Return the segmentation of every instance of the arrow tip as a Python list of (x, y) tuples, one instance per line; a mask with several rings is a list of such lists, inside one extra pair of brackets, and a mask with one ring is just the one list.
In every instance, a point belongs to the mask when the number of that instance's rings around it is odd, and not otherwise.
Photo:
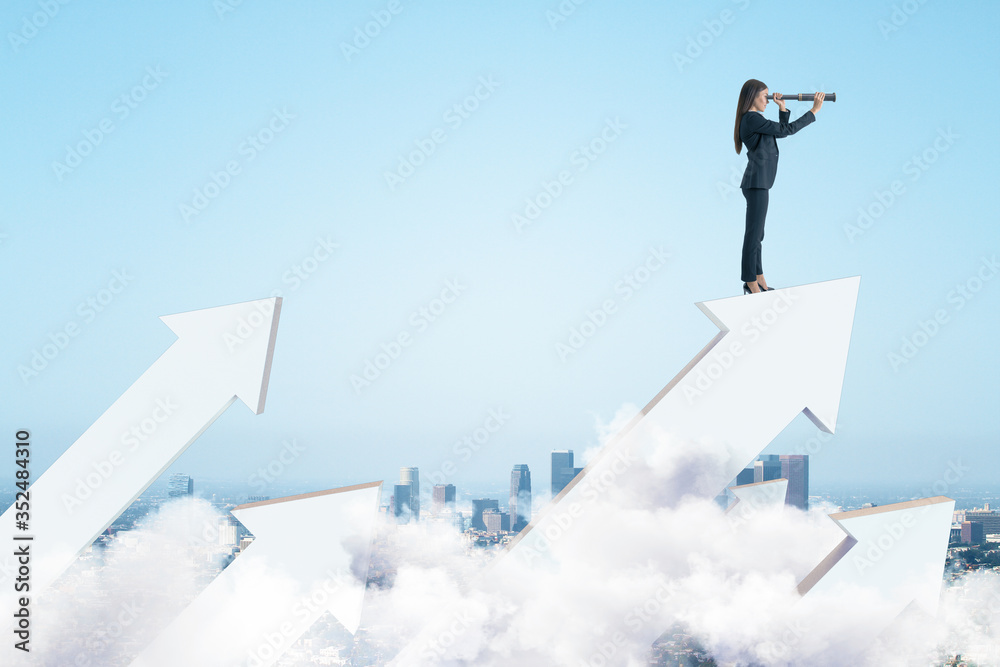
[[(822, 431), (834, 433), (838, 416), (842, 386), (860, 283), (860, 275), (768, 291), (763, 293), (724, 298), (696, 304), (722, 331), (739, 338), (746, 349), (768, 354), (768, 364), (784, 359), (800, 378), (795, 390), (805, 402), (803, 412)], [(773, 380), (775, 372), (773, 366), (768, 377)]]
[[(230, 512), (256, 536), (248, 553), (299, 581), (304, 590), (312, 590), (316, 582), (335, 578), (337, 583), (328, 596), (326, 607), (351, 634), (356, 633), (360, 624), (382, 484), (378, 481), (247, 504), (233, 508)], [(317, 530), (318, 519), (322, 525), (322, 530)]]
[(163, 316), (159, 318), (185, 343), (194, 367), (208, 374), (221, 376), (236, 396), (256, 414), (260, 414), (264, 408), (282, 300), (281, 296)]

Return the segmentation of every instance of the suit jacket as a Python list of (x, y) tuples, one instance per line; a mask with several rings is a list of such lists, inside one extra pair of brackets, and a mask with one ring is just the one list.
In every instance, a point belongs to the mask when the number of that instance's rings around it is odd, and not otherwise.
[(741, 188), (771, 188), (775, 179), (779, 155), (776, 139), (793, 134), (817, 119), (810, 109), (794, 122), (789, 123), (790, 111), (779, 112), (779, 122), (767, 120), (759, 111), (747, 111), (742, 118), (740, 125), (740, 139), (747, 150), (748, 164), (741, 183)]

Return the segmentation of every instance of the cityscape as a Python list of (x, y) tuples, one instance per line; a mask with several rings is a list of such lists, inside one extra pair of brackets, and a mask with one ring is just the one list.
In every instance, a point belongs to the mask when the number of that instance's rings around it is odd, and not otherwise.
[[(455, 484), (435, 484), (422, 488), (419, 466), (401, 466), (399, 480), (383, 486), (379, 528), (375, 537), (367, 579), (369, 594), (393, 588), (397, 555), (393, 553), (398, 531), (413, 530), (419, 525), (444, 527), (460, 535), (470, 558), (494, 558), (536, 516), (542, 506), (558, 496), (583, 471), (572, 450), (552, 450), (550, 471), (532, 486), (532, 474), (526, 464), (513, 464), (509, 476), (509, 492), (488, 497), (469, 492), (461, 494)], [(173, 473), (133, 503), (81, 557), (59, 590), (81, 604), (99, 605), (97, 591), (104, 571), (125, 553), (144, 551), (142, 532), (145, 522), (162, 511), (196, 501), (212, 507), (212, 526), (202, 527), (200, 540), (182, 545), (189, 558), (194, 551), (197, 563), (191, 597), (244, 552), (254, 542), (254, 536), (227, 511), (240, 504), (269, 500), (269, 495), (235, 494), (233, 489), (215, 483), (202, 489), (190, 474)], [(960, 499), (954, 514), (945, 573), (945, 586), (963, 586), (963, 577), (976, 571), (1000, 571), (1000, 508), (1000, 495), (972, 492), (952, 494)], [(397, 650), (380, 639), (380, 634), (364, 624), (353, 637), (329, 615), (323, 617), (276, 665), (384, 665)], [(805, 511), (817, 506), (828, 512), (866, 508), (900, 500), (890, 495), (870, 498), (809, 493), (809, 455), (762, 455), (738, 475), (728, 487), (787, 479), (784, 506)], [(664, 632), (648, 651), (648, 667), (717, 664), (680, 622)], [(127, 665), (145, 638), (140, 631), (128, 641), (97, 641), (87, 627), (66, 628), (62, 651), (74, 648), (99, 657), (105, 665)], [(991, 665), (989, 652), (978, 655), (974, 650), (963, 654), (940, 654), (938, 665)], [(154, 583), (135, 592), (133, 599), (146, 601), (156, 596)], [(714, 500), (724, 509), (732, 504), (734, 497), (728, 489)], [(190, 516), (200, 511), (189, 506), (185, 511)]]

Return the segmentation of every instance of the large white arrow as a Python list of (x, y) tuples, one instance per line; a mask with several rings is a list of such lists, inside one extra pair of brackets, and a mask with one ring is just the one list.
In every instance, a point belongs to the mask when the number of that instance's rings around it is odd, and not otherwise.
[[(802, 634), (821, 631), (830, 645), (827, 655), (837, 657), (829, 664), (841, 664), (866, 647), (914, 601), (927, 614), (936, 615), (943, 579), (943, 572), (955, 502), (944, 495), (916, 500), (829, 515), (846, 536), (799, 585), (801, 618), (806, 619)], [(808, 618), (821, 627), (808, 628)]]
[(372, 540), (380, 496), (381, 481), (243, 505), (232, 512), (255, 535), (255, 541), (194, 600), (134, 661), (131, 667), (215, 667), (240, 664), (266, 667), (275, 663), (323, 613), (329, 611), (353, 634), (360, 623)]
[(19, 575), (12, 548), (3, 547), (0, 565), (0, 607), (9, 618), (19, 596), (33, 597), (48, 586), (239, 397), (256, 415), (263, 411), (282, 299), (272, 298), (160, 317), (179, 338), (29, 488), (30, 514), (26, 531), (16, 523), (16, 505), (0, 515), (0, 534), (7, 545), (12, 536), (34, 539), (16, 542), (29, 549), (30, 590), (15, 594), (12, 579)]
[[(518, 581), (539, 581), (530, 573), (545, 572), (548, 579), (586, 575), (591, 581), (608, 581), (624, 571), (661, 571), (664, 555), (654, 547), (660, 543), (633, 532), (624, 519), (632, 510), (646, 512), (676, 505), (686, 494), (713, 497), (773, 440), (799, 412), (804, 412), (822, 431), (834, 432), (860, 279), (854, 277), (697, 304), (721, 332), (640, 412), (530, 524), (512, 543), (507, 554), (495, 560), (480, 588), (488, 592), (502, 586), (504, 595), (525, 600), (540, 593), (518, 587)], [(451, 610), (433, 623), (393, 661), (400, 666), (444, 663), (458, 654), (468, 659), (469, 644), (454, 636), (455, 619), (466, 619), (462, 611)], [(608, 617), (626, 619), (630, 609), (643, 603), (652, 591), (635, 590), (617, 595)], [(615, 629), (604, 628), (605, 633), (583, 632), (574, 637), (583, 659), (599, 655), (600, 645)], [(621, 627), (631, 644), (650, 646), (664, 628), (649, 622), (638, 629)], [(544, 656), (518, 655), (523, 664), (544, 664)], [(452, 636), (449, 647), (439, 639)]]
[(774, 480), (729, 487), (735, 498), (734, 502), (727, 507), (726, 513), (730, 520), (731, 526), (746, 522), (759, 512), (778, 507), (784, 506), (789, 480), (782, 478)]

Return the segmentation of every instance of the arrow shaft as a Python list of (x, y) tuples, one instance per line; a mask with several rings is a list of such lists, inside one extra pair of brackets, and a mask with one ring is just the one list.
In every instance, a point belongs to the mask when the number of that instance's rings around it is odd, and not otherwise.
[[(177, 341), (49, 467), (29, 489), (31, 514), (28, 531), (16, 530), (14, 506), (0, 516), (0, 531), (6, 535), (33, 535), (32, 590), (41, 590), (49, 585), (203, 432), (232, 404), (235, 398), (210, 378), (201, 377), (202, 370), (185, 367), (185, 341)], [(12, 563), (8, 553), (3, 564), (0, 598), (9, 594), (10, 586), (7, 579)]]
[[(319, 617), (328, 611), (353, 634), (360, 620), (366, 575), (352, 575), (354, 559), (368, 558), (378, 507), (382, 483), (376, 482), (253, 504), (232, 511), (257, 538), (136, 658), (131, 667), (251, 664), (260, 667), (271, 665), (311, 627)], [(324, 530), (316, 531), (316, 517), (323, 517)]]

